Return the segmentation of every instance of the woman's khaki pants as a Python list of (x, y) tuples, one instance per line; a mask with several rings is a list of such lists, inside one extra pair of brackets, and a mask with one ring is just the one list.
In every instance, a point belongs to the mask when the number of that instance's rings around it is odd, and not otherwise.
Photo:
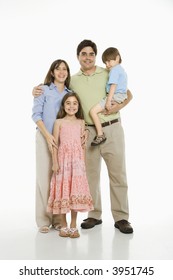
[(50, 183), (52, 172), (52, 160), (51, 155), (48, 149), (47, 143), (44, 137), (39, 130), (37, 130), (36, 135), (36, 223), (38, 227), (41, 227), (46, 225), (48, 226), (53, 225), (60, 222), (60, 218), (59, 215), (53, 215), (49, 213), (46, 211), (49, 194), (50, 187)]

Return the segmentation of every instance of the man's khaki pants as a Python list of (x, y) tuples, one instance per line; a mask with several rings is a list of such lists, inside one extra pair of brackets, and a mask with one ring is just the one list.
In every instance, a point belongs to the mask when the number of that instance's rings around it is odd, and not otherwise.
[[(94, 210), (90, 212), (88, 216), (97, 219), (101, 219), (102, 211), (101, 199), (100, 188), (100, 178), (101, 162), (101, 158), (103, 158), (105, 162), (107, 167), (110, 185), (110, 194), (111, 210), (114, 221), (118, 221), (123, 219), (128, 220), (129, 216), (128, 199), (128, 189), (126, 176), (125, 157), (124, 134), (121, 122), (118, 122), (107, 126), (103, 128), (103, 130), (106, 136), (107, 140), (103, 143), (97, 146), (91, 146), (91, 143), (96, 134), (95, 126), (88, 126), (89, 130), (90, 130), (86, 153), (86, 168), (89, 185), (94, 204)], [(104, 194), (104, 188), (102, 191), (102, 197)]]

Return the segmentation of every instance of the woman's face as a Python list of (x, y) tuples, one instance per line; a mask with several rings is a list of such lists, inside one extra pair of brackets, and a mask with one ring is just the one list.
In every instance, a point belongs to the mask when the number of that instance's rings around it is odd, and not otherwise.
[(61, 62), (63, 63), (59, 63), (61, 64), (55, 68), (53, 72), (54, 78), (54, 82), (61, 83), (65, 83), (66, 78), (67, 80), (68, 74), (67, 68), (64, 62)]

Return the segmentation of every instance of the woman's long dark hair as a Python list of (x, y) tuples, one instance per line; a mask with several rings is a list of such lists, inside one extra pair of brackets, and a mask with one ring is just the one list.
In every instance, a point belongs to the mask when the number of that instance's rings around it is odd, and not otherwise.
[(50, 84), (54, 82), (54, 76), (51, 74), (55, 71), (54, 70), (58, 68), (61, 63), (64, 63), (65, 64), (67, 69), (68, 75), (65, 81), (65, 86), (68, 88), (69, 87), (71, 75), (70, 74), (70, 69), (66, 61), (61, 59), (57, 59), (59, 60), (56, 60), (52, 63), (46, 76), (44, 81), (44, 85), (46, 85), (50, 86)]

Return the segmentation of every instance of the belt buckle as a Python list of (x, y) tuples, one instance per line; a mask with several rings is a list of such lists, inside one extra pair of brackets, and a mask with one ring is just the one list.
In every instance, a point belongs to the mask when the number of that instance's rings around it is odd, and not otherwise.
[(109, 124), (107, 125), (111, 125), (112, 123), (112, 121), (108, 121)]

